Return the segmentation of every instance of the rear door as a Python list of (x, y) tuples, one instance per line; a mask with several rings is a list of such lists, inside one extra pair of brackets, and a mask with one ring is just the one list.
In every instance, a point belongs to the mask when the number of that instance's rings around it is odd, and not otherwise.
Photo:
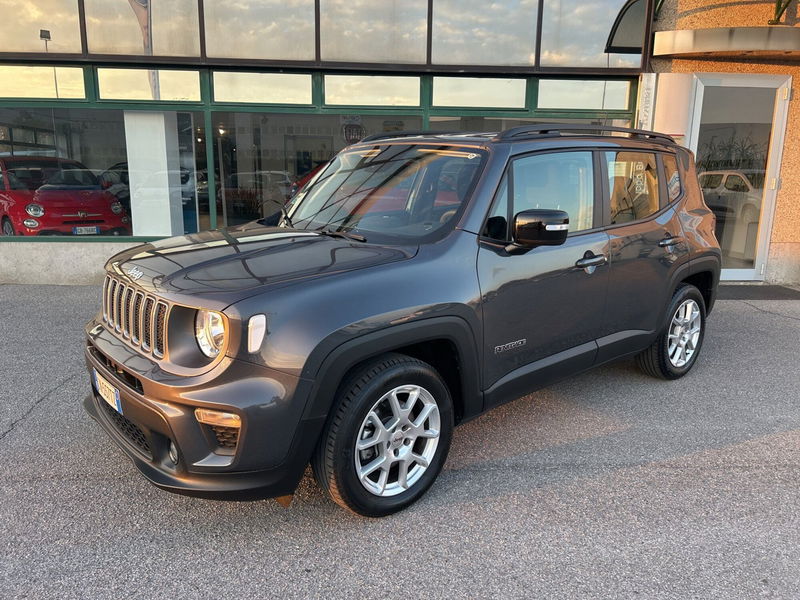
[[(602, 185), (598, 175), (598, 158), (590, 150), (533, 153), (512, 159), (507, 169), (482, 235), (478, 256), (478, 272), (482, 297), (484, 324), (484, 377), (487, 407), (528, 392), (568, 373), (591, 367), (596, 357), (596, 339), (600, 333), (608, 284), (609, 269), (605, 263), (608, 250), (608, 236), (601, 228)], [(542, 246), (520, 253), (506, 250), (511, 239), (509, 224), (520, 211), (537, 208), (552, 208), (566, 211), (570, 218), (570, 234), (562, 246)], [(588, 258), (599, 264), (583, 268), (575, 264)]]
[(609, 295), (599, 343), (598, 362), (641, 349), (649, 343), (654, 333), (661, 327), (667, 304), (671, 298), (676, 272), (688, 264), (689, 253), (677, 212), (683, 192), (681, 181), (674, 155), (633, 149), (601, 152), (606, 202), (604, 210), (610, 238), (609, 254), (610, 268)]

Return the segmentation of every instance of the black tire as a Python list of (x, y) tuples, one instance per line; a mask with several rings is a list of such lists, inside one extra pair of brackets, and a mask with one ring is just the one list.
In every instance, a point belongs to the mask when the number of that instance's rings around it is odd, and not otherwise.
[[(453, 423), (452, 401), (446, 385), (433, 367), (419, 360), (400, 354), (384, 354), (366, 363), (350, 375), (340, 386), (329, 418), (312, 459), (312, 467), (316, 481), (331, 499), (341, 506), (361, 515), (372, 517), (381, 517), (404, 509), (422, 496), (436, 479), (446, 459), (452, 437)], [(356, 444), (367, 416), (383, 396), (400, 386), (418, 386), (429, 393), (438, 408), (439, 420), (438, 441), (428, 465), (409, 487), (391, 496), (381, 496), (369, 491), (359, 479), (356, 470)], [(395, 440), (386, 443), (386, 451), (382, 442), (368, 452), (384, 453), (403, 451), (408, 444), (410, 452), (417, 448), (417, 442)], [(399, 450), (390, 450), (390, 444), (399, 443)], [(368, 460), (370, 455), (359, 454), (359, 460)], [(428, 442), (420, 437), (419, 441), (425, 446)], [(412, 404), (406, 396), (405, 406)], [(394, 435), (400, 437), (399, 426)], [(412, 463), (411, 469), (417, 468), (417, 463)]]
[(8, 217), (4, 217), (0, 226), (0, 230), (4, 236), (15, 236), (16, 234), (14, 230), (13, 225)]
[[(654, 377), (669, 380), (677, 379), (687, 374), (695, 363), (701, 351), (706, 325), (706, 309), (703, 296), (697, 288), (690, 284), (682, 283), (677, 288), (670, 303), (661, 331), (655, 341), (645, 350), (636, 357), (637, 364), (644, 373)], [(672, 323), (678, 309), (688, 301), (694, 301), (699, 308), (700, 314), (700, 326), (699, 337), (694, 347), (694, 351), (685, 363), (678, 366), (670, 359), (669, 346), (669, 336), (672, 329)]]

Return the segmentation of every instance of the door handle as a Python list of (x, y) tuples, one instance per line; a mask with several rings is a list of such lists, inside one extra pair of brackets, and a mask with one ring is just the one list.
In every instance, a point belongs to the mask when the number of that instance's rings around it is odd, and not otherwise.
[(659, 247), (667, 247), (672, 246), (683, 241), (683, 237), (679, 236), (669, 236), (664, 238), (658, 242)]
[(585, 269), (602, 265), (606, 263), (607, 259), (605, 255), (601, 254), (583, 258), (576, 261), (575, 266), (579, 268)]

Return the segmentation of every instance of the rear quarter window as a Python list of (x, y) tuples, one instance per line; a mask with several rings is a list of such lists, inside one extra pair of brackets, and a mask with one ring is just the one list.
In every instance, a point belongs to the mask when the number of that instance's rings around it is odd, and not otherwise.
[(682, 182), (676, 159), (673, 155), (663, 155), (663, 162), (666, 182), (668, 201), (670, 203), (678, 199), (682, 192)]

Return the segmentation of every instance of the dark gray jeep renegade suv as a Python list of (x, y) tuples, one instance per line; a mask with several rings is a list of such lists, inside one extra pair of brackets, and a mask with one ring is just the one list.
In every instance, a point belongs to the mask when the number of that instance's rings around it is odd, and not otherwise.
[(396, 133), (370, 137), (342, 151), (300, 191), (286, 210), (259, 222), (150, 243), (120, 253), (107, 261), (102, 310), (87, 326), (85, 354), (93, 389), (84, 406), (150, 481), (166, 490), (205, 497), (290, 499), (309, 462), (320, 486), (338, 503), (362, 515), (382, 516), (409, 506), (430, 487), (445, 462), (454, 427), (508, 400), (608, 361), (634, 355), (646, 373), (669, 380), (685, 375), (697, 360), (718, 283), (721, 259), (712, 214), (703, 201), (690, 153), (665, 135), (626, 129), (549, 124), (520, 127), (499, 133)]

